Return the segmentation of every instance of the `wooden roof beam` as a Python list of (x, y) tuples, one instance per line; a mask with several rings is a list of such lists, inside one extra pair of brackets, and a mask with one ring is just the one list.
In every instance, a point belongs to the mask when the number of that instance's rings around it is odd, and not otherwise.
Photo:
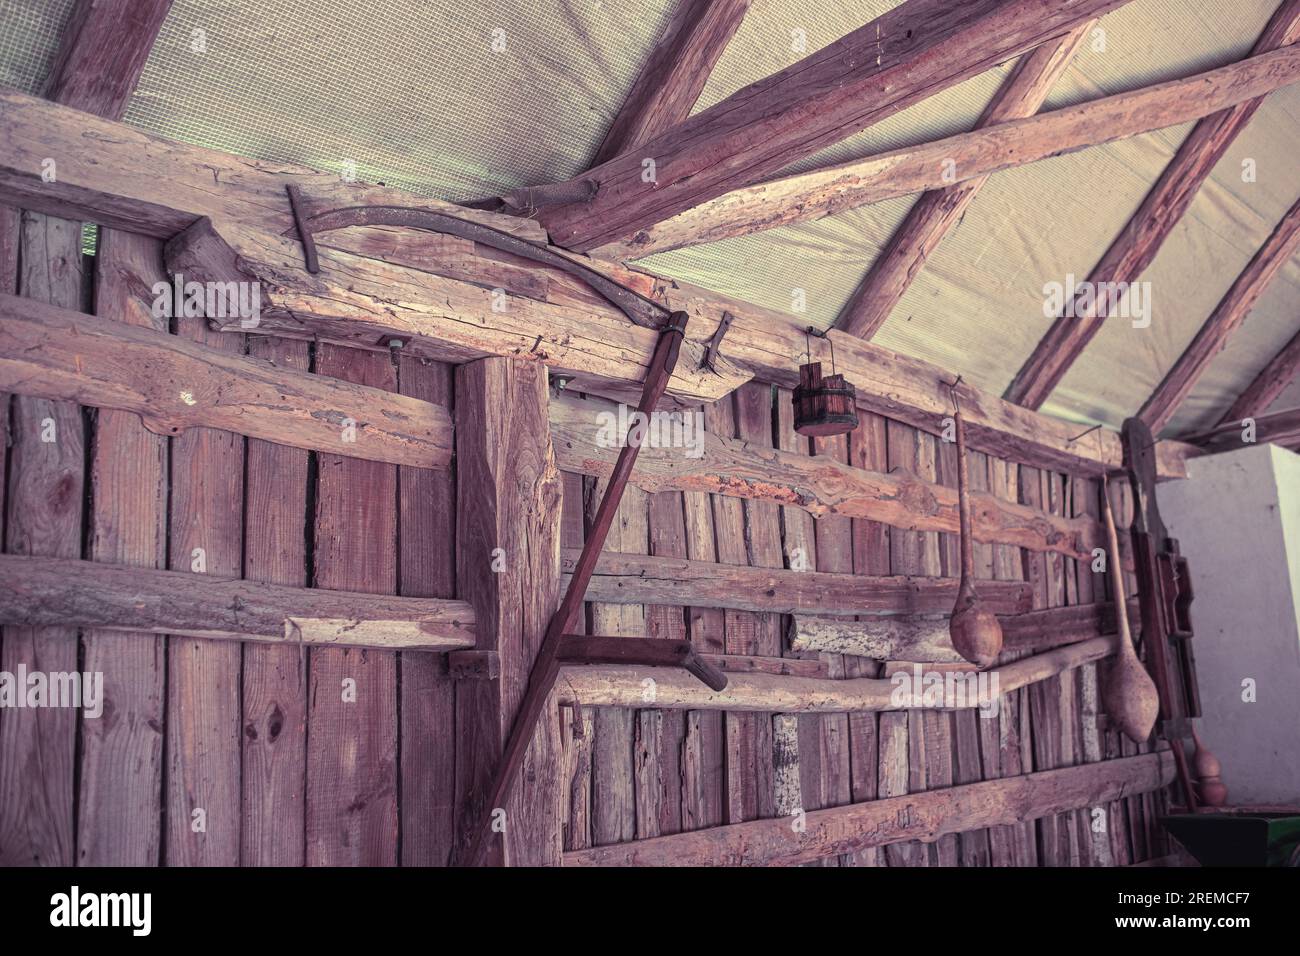
[[(1252, 440), (1257, 443), (1274, 443), (1287, 448), (1292, 448), (1300, 443), (1300, 409), (1291, 409), (1255, 418)], [(1243, 445), (1243, 425), (1238, 420), (1221, 424), (1207, 431), (1189, 435), (1186, 440), (1208, 452), (1225, 451)]]
[(638, 147), (688, 118), (722, 53), (742, 22), (752, 0), (678, 0), (677, 8), (665, 32), (651, 53), (610, 127), (593, 160), (593, 165), (599, 165), (628, 150)]
[[(918, 199), (840, 313), (835, 325), (846, 333), (870, 340), (891, 314), (938, 245), (959, 222), (970, 204), (989, 178), (984, 175), (941, 190), (929, 190)], [(1023, 55), (975, 126), (979, 129), (1010, 120), (1028, 117), (1036, 114), (1097, 21), (1091, 21)]]
[(1214, 357), (1223, 349), (1232, 333), (1241, 325), (1263, 292), (1300, 245), (1300, 200), (1296, 201), (1233, 284), (1189, 345), (1137, 414), (1154, 434), (1158, 434), (1168, 423), (1181, 403), (1191, 391)]
[(50, 100), (114, 120), (121, 118), (134, 91), (159, 31), (172, 5), (171, 0), (79, 0), (64, 29), (43, 93)]
[(1220, 420), (1219, 425), (1235, 425), (1247, 418), (1254, 418), (1264, 414), (1277, 398), (1300, 373), (1300, 331), (1280, 350), (1246, 389), (1238, 397)]
[(742, 187), (625, 235), (604, 239), (591, 251), (604, 257), (630, 259), (813, 220), (888, 199), (949, 186), (1011, 168), (1199, 119), (1300, 80), (1300, 43), (1184, 79), (1167, 82), (857, 160)]
[[(1128, 0), (1062, 0), (1048, 5), (1036, 0), (971, 0), (954, 6), (949, 0), (909, 0), (784, 70), (747, 87), (636, 148), (624, 152), (575, 179), (599, 185), (593, 200), (541, 210), (541, 217), (558, 246), (584, 251), (623, 239), (694, 206), (768, 177), (795, 161), (880, 122), (909, 106), (1124, 4)], [(646, 160), (654, 160), (653, 176), (647, 176)]]
[[(1202, 119), (1185, 140), (1137, 210), (1088, 276), (1088, 283), (1136, 282), (1180, 221), (1211, 172), (1265, 100), (1260, 95)], [(1008, 400), (1032, 409), (1040, 408), (1099, 330), (1105, 318), (1106, 299), (1096, 313), (1077, 304), (1056, 319), (1017, 374), (1004, 395)], [(1300, 40), (1300, 0), (1284, 0), (1253, 48), (1252, 55), (1256, 57)]]
[[(262, 284), (259, 333), (304, 336), (384, 348), (391, 333), (408, 338), (403, 349), (459, 363), (490, 354), (527, 356), (560, 372), (579, 371), (574, 388), (620, 398), (639, 388), (655, 337), (565, 275), (533, 264), (518, 264), (477, 252), (471, 243), (448, 246), (448, 237), (415, 230), (340, 230), (320, 237), (322, 273), (306, 273), (284, 188), (299, 183), (316, 209), (375, 203), (422, 206), (514, 231), (535, 242), (541, 237), (536, 223), (416, 197), (393, 188), (348, 183), (312, 169), (248, 160), (150, 135), (22, 94), (0, 91), (0, 201), (160, 237), (172, 237), (207, 215), (238, 254), (240, 265)], [(751, 377), (793, 388), (806, 344), (805, 326), (786, 314), (618, 264), (593, 259), (589, 264), (669, 307), (691, 313), (682, 359), (669, 390), (685, 402), (714, 401)], [(964, 383), (958, 388), (972, 449), (1040, 467), (1089, 472), (1122, 466), (1119, 435), (1105, 428), (1080, 438), (1078, 425), (1023, 409)], [(832, 330), (838, 367), (857, 388), (859, 406), (938, 435), (951, 412), (953, 372)], [(716, 373), (698, 366), (705, 347), (728, 312), (732, 315)], [(1161, 443), (1161, 477), (1182, 477), (1184, 448)], [(59, 156), (58, 181), (42, 182), (40, 159)], [(204, 277), (185, 265), (186, 278), (235, 279), (208, 258), (214, 274)], [(492, 289), (508, 291), (509, 312), (494, 310)], [(81, 146), (90, 138), (97, 144), (93, 154)]]

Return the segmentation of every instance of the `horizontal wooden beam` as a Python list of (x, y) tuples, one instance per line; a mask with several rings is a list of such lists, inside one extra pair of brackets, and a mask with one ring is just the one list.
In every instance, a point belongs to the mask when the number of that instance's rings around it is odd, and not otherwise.
[[(943, 239), (962, 219), (967, 208), (990, 178), (984, 175), (941, 190), (930, 190), (919, 198), (879, 254), (837, 318), (836, 326), (846, 333), (870, 340), (892, 313)], [(1036, 114), (1097, 21), (1090, 21), (1022, 56), (976, 123), (976, 129)]]
[[(654, 338), (566, 275), (417, 230), (342, 230), (321, 235), (322, 274), (306, 274), (284, 191), (287, 183), (300, 184), (313, 210), (370, 203), (422, 206), (539, 239), (535, 222), (456, 207), (382, 187), (342, 183), (337, 176), (297, 167), (263, 163), (169, 141), (18, 93), (0, 91), (0, 200), (19, 207), (91, 221), (149, 235), (170, 237), (207, 215), (250, 264), (262, 263), (262, 315), (257, 331), (386, 348), (392, 335), (411, 339), (403, 347), (460, 362), (488, 351), (543, 361), (557, 372), (575, 372), (574, 388), (623, 399), (640, 388)], [(751, 376), (790, 388), (796, 385), (806, 326), (788, 315), (684, 283), (606, 262), (589, 262), (612, 278), (691, 316), (678, 372), (698, 379), (675, 377), (669, 386), (684, 398), (720, 396)], [(1037, 467), (1090, 473), (1123, 467), (1119, 436), (1106, 428), (1078, 440), (1078, 425), (1030, 412), (963, 383), (959, 388), (970, 448)], [(950, 371), (832, 331), (839, 368), (857, 388), (860, 407), (936, 434), (951, 413)], [(722, 345), (718, 375), (699, 368), (699, 357), (727, 312), (734, 317)], [(1185, 477), (1184, 449), (1162, 442), (1160, 476)], [(43, 157), (58, 157), (58, 178), (47, 184), (40, 176)], [(620, 388), (601, 391), (601, 377), (612, 377)], [(493, 309), (502, 302), (526, 318)]]
[[(1191, 391), (1214, 357), (1224, 348), (1233, 332), (1241, 325), (1265, 290), (1300, 246), (1300, 198), (1282, 218), (1263, 245), (1252, 258), (1176, 362), (1137, 414), (1153, 434), (1158, 434), (1168, 423), (1181, 403)], [(1300, 43), (1293, 48), (1300, 55)]]
[(444, 651), (475, 646), (475, 624), (472, 609), (465, 601), (401, 597), (264, 584), (200, 573), (146, 569), (82, 560), (0, 555), (0, 624), (33, 627), (57, 626), (230, 640), (369, 647), (397, 650)]
[[(790, 642), (792, 650), (855, 655), (880, 660), (914, 661), (940, 663), (964, 663), (964, 659), (952, 648), (949, 630), (949, 616), (877, 615), (854, 620), (796, 615), (791, 623)], [(1108, 603), (1081, 605), (1010, 614), (997, 612), (1003, 631), (1004, 647), (1010, 650), (1043, 650), (1115, 633), (1114, 608)], [(1135, 604), (1130, 610), (1130, 618), (1136, 632), (1140, 617)], [(978, 588), (982, 604), (986, 603), (987, 582), (981, 581)]]
[(215, 428), (290, 446), (391, 463), (440, 469), (449, 468), (453, 446), (451, 418), (443, 407), (387, 391), (276, 366), (269, 361), (230, 353), (147, 328), (103, 320), (20, 297), (0, 294), (0, 390), (138, 413), (146, 427), (159, 434), (176, 435), (191, 427)]
[[(725, 690), (715, 692), (674, 669), (599, 665), (563, 668), (557, 685), (562, 701), (587, 706), (611, 706), (681, 710), (709, 710), (790, 713), (837, 713), (890, 711), (925, 707), (920, 687), (911, 696), (899, 696), (895, 680), (870, 678), (832, 679), (775, 676), (766, 674), (734, 674)], [(997, 673), (997, 694), (1007, 693), (1113, 654), (1118, 646), (1118, 637), (1107, 636), (1076, 643), (994, 668), (987, 674)], [(962, 703), (949, 709), (979, 706), (974, 686), (970, 684)], [(654, 681), (654, 701), (645, 700), (646, 678)]]
[(1273, 358), (1243, 392), (1238, 397), (1220, 420), (1219, 425), (1238, 424), (1247, 418), (1256, 418), (1264, 414), (1273, 403), (1300, 373), (1300, 331)]
[[(692, 437), (696, 447), (642, 447), (631, 482), (648, 492), (697, 491), (771, 502), (804, 509), (817, 517), (830, 514), (873, 520), (907, 530), (957, 532), (959, 528), (958, 490), (900, 471), (884, 473), (855, 468), (827, 456), (810, 456), (702, 432), (702, 424)], [(972, 493), (972, 531), (975, 540), (1089, 558), (1103, 536), (1099, 524), (1088, 517), (1067, 518), (1005, 500), (985, 492)], [(598, 401), (563, 397), (551, 403), (550, 421), (560, 469), (604, 478), (612, 472), (626, 428), (617, 429), (618, 410)], [(602, 442), (601, 435), (617, 437)]]
[[(1188, 209), (1206, 180), (1265, 100), (1261, 95), (1199, 121), (1134, 213), (1089, 274), (1086, 287), (1094, 289), (1104, 283), (1132, 283), (1138, 281)], [(1078, 299), (1053, 322), (1004, 394), (1009, 401), (1034, 409), (1040, 408), (1101, 328), (1107, 316), (1108, 297), (1090, 302)], [(1300, 0), (1284, 0), (1255, 44), (1251, 55), (1263, 54), (1300, 40)]]
[[(557, 245), (584, 252), (634, 235), (680, 212), (774, 174), (798, 160), (884, 120), (903, 109), (1124, 4), (1127, 0), (1064, 0), (1046, 5), (1039, 0), (968, 0), (955, 6), (950, 0), (909, 0), (781, 71), (748, 86), (636, 148), (627, 151), (576, 178), (598, 186), (591, 200), (539, 212)], [(647, 159), (655, 164), (647, 176)]]
[(1017, 823), (1113, 801), (1166, 787), (1175, 777), (1175, 764), (1170, 750), (963, 785), (808, 812), (800, 828), (791, 827), (788, 817), (777, 817), (565, 853), (564, 866), (739, 866), (794, 865), (868, 848), (915, 840), (930, 843), (943, 835)]
[[(950, 578), (897, 576), (872, 576), (765, 568), (605, 551), (601, 555), (586, 594), (587, 600), (615, 604), (650, 604), (720, 608), (787, 614), (853, 615), (882, 612), (922, 614), (950, 612), (956, 597), (958, 580)], [(1021, 613), (1031, 608), (1032, 590), (1026, 582), (981, 582), (980, 597), (995, 613)], [(576, 549), (562, 549), (562, 572), (571, 573), (580, 551)]]
[(638, 147), (688, 118), (721, 55), (743, 20), (751, 0), (677, 0), (677, 7), (665, 32), (652, 51), (610, 127), (593, 160), (593, 165), (603, 163), (624, 151)]
[[(1300, 442), (1300, 409), (1291, 409), (1267, 415), (1262, 415), (1255, 418), (1249, 433), (1252, 443), (1273, 443), (1289, 448)], [(1207, 431), (1187, 436), (1187, 440), (1208, 452), (1218, 452), (1246, 446), (1247, 428), (1239, 421), (1231, 421)]]
[(1067, 153), (1203, 118), (1300, 80), (1300, 47), (1290, 46), (1188, 78), (1160, 84), (849, 162), (767, 181), (730, 192), (615, 241), (605, 241), (589, 247), (596, 254), (611, 258), (635, 258), (818, 219), (877, 202), (947, 186)]

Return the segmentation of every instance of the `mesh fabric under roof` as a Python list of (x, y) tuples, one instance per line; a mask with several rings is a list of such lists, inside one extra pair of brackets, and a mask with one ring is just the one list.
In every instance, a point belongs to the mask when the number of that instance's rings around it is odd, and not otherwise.
[[(453, 200), (477, 198), (517, 186), (559, 180), (583, 171), (677, 0), (562, 0), (522, 4), (500, 0), (401, 2), (176, 0), (124, 120), (157, 134), (250, 156), (341, 170), (350, 160), (361, 177)], [(1043, 313), (1043, 284), (1074, 274), (1082, 282), (1191, 129), (1182, 126), (996, 174), (934, 255), (874, 341), (937, 363), (994, 392), (1005, 387), (1051, 322)], [(1117, 425), (1141, 405), (1300, 191), (1300, 84), (1273, 94), (1229, 151), (1142, 279), (1152, 283), (1152, 324), (1146, 330), (1112, 318), (1043, 408), (1052, 415)], [(808, 322), (828, 327), (914, 199), (906, 197), (824, 220), (651, 257), (644, 264), (660, 272), (788, 312), (794, 288), (806, 290)], [(1086, 43), (1044, 107), (1050, 109), (1223, 65), (1246, 56), (1279, 0), (1136, 0), (1104, 17), (1105, 50)], [(895, 7), (900, 0), (851, 0), (813, 5), (802, 0), (756, 0), (708, 83), (697, 109), (703, 109)], [(1170, 424), (1173, 433), (1210, 424), (1300, 326), (1300, 263), (1291, 261)], [(1010, 68), (1007, 63), (928, 100), (790, 169), (857, 157), (970, 129)], [(0, 0), (0, 83), (36, 92), (73, 0)], [(1300, 385), (1274, 407), (1300, 406)], [(1254, 160), (1258, 178), (1243, 182), (1245, 159)], [(193, 50), (199, 30), (207, 51)]]

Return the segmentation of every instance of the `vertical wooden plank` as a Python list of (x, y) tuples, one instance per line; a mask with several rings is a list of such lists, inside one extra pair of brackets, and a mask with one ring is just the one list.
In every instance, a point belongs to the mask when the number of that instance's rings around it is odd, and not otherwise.
[[(1067, 767), (1077, 763), (1079, 720), (1077, 704), (1077, 671), (1069, 668), (1058, 676), (1058, 700), (1060, 739), (1060, 766)], [(1049, 561), (1060, 580), (1053, 580), (1053, 606), (1067, 606), (1073, 600), (1077, 603), (1077, 577), (1071, 564), (1064, 556), (1054, 553), (1055, 561)], [(1068, 854), (1068, 865), (1074, 867), (1083, 865), (1083, 852), (1080, 836), (1081, 819), (1086, 815), (1078, 809), (1060, 815), (1062, 825), (1065, 829), (1065, 848)], [(1070, 484), (1067, 476), (1055, 473), (1045, 473), (1049, 484), (1049, 505), (1052, 514), (1062, 516), (1070, 515)]]
[[(78, 864), (91, 866), (158, 865), (161, 841), (163, 731), (165, 715), (166, 641), (158, 635), (87, 631), (84, 635), (83, 671), (103, 674), (106, 717), (82, 722), (78, 825)], [(145, 429), (137, 415), (103, 408), (97, 412), (90, 467), (92, 485), (89, 557), (95, 560), (155, 569), (166, 567), (168, 440)], [(96, 258), (95, 313), (105, 321), (119, 321), (165, 333), (169, 328), (166, 314), (154, 314), (149, 288), (163, 277), (160, 241), (106, 229), (101, 235)]]
[[(1024, 688), (1002, 697), (997, 722), (981, 721), (981, 741), (985, 773), (1011, 777), (1022, 773), (1027, 765), (1024, 758), (1031, 736), (1031, 728), (1028, 718), (1028, 690)], [(990, 828), (990, 849), (994, 866), (1033, 866), (1037, 864), (1036, 827), (1033, 820), (1009, 826)], [(1017, 501), (1019, 496), (1019, 465), (990, 458), (990, 490), (995, 495), (1009, 501)], [(994, 548), (995, 576), (1001, 580), (1026, 580), (1026, 571), (1020, 548), (1002, 545)], [(1011, 659), (1018, 655), (1006, 652), (1005, 657)]]
[[(446, 672), (446, 656), (414, 652), (399, 655), (401, 681), (400, 722), (401, 787), (399, 797), (402, 866), (445, 866), (450, 862), (455, 829), (455, 685)], [(456, 596), (455, 480), (452, 471), (398, 466), (398, 593), (405, 596), (451, 598)], [(453, 410), (453, 367), (403, 355), (397, 365), (400, 393)]]
[[(879, 792), (882, 798), (926, 789), (925, 724), (918, 710), (882, 713), (879, 724), (881, 772)], [(924, 565), (928, 553), (937, 558), (937, 539), (934, 535), (894, 528), (889, 536), (891, 574), (917, 574)], [(922, 445), (915, 428), (890, 420), (886, 427), (889, 472), (904, 471), (919, 475)], [(885, 847), (889, 866), (928, 866), (930, 861), (930, 848), (924, 844), (914, 841)]]
[[(175, 637), (168, 647), (167, 803), (164, 858), (169, 865), (238, 866), (240, 847), (240, 694), (241, 644)], [(239, 577), (243, 568), (244, 437), (212, 429), (192, 427), (173, 440), (169, 564), (173, 570)], [(244, 351), (243, 335), (211, 331), (202, 318), (177, 318), (177, 335), (214, 349), (236, 353)]]
[[(592, 846), (592, 744), (594, 737), (594, 721), (592, 709), (578, 706), (560, 707), (561, 739), (564, 750), (563, 790), (564, 850), (586, 849)], [(584, 476), (572, 473), (562, 473), (562, 509), (560, 539), (562, 548), (581, 548), (585, 539), (585, 503)], [(587, 620), (590, 605), (585, 605), (573, 627), (574, 633), (588, 633)]]
[[(627, 708), (595, 707), (592, 762), (593, 784), (593, 839), (596, 846), (636, 839), (637, 829), (634, 747), (637, 712)], [(644, 490), (628, 485), (606, 541), (606, 550), (645, 555), (648, 551), (648, 502)], [(645, 607), (641, 605), (605, 604), (594, 602), (590, 605), (592, 633), (607, 636), (643, 637), (646, 633)], [(605, 492), (606, 482), (602, 479), (595, 483), (587, 502), (589, 522)]]
[[(78, 714), (71, 708), (8, 708), (0, 717), (0, 864), (71, 866), (74, 861), (74, 764)], [(85, 429), (77, 404), (15, 395), (12, 400), (5, 551), (11, 554), (57, 557), (81, 557)], [(27, 212), (21, 213), (19, 294), (78, 312), (83, 308), (80, 224)], [(0, 671), (77, 672), (78, 641), (75, 629), (7, 627), (0, 653)]]
[[(1081, 757), (1084, 762), (1093, 763), (1103, 759), (1102, 736), (1099, 725), (1100, 705), (1097, 663), (1090, 663), (1079, 669), (1078, 678), (1079, 706), (1078, 710), (1081, 729)], [(1082, 817), (1081, 839), (1086, 850), (1086, 859), (1091, 866), (1114, 866), (1110, 832), (1116, 817), (1116, 803), (1087, 808)], [(1099, 490), (1095, 481), (1077, 476), (1072, 479), (1072, 508), (1074, 516), (1085, 516), (1095, 520), (1100, 518)], [(1088, 561), (1074, 561), (1078, 603), (1089, 604), (1102, 599), (1102, 588), (1098, 587), (1092, 563)]]
[[(306, 860), (309, 865), (389, 866), (397, 863), (397, 666), (395, 653), (355, 647), (310, 650), (306, 786)], [(315, 520), (314, 583), (316, 587), (392, 594), (396, 589), (396, 466), (337, 455), (319, 454)], [(396, 390), (396, 372), (389, 355), (319, 344), (316, 353), (316, 373), (391, 391)]]
[(524, 695), (537, 652), (559, 601), (559, 555), (562, 486), (550, 438), (548, 419), (549, 389), (545, 367), (518, 359), (489, 358), (457, 367), (455, 375), (457, 591), (475, 609), (478, 647), (499, 652), (500, 678), (492, 681), (463, 681), (456, 687), (458, 844), (453, 860), (462, 863), (486, 816), (502, 810), (503, 838), (489, 840), (487, 861), (514, 865), (559, 865), (562, 849), (559, 712), (551, 694), (503, 808), (485, 804), (506, 740)]
[[(304, 859), (306, 738), (307, 720), (307, 661), (305, 648), (261, 643), (247, 643), (243, 659), (242, 810), (241, 863), (246, 866), (302, 866)], [(244, 540), (244, 578), (253, 581), (302, 587), (307, 586), (306, 540), (310, 452), (256, 439), (248, 439), (246, 449), (246, 490)], [(307, 342), (264, 336), (249, 337), (248, 353), (290, 371), (310, 372), (310, 350)]]
[[(687, 712), (682, 761), (683, 785), (683, 830), (691, 830), (720, 825), (725, 820), (725, 767), (723, 713), (716, 711)], [(687, 557), (692, 560), (717, 561), (717, 551), (714, 533), (711, 495), (689, 491), (683, 494)], [(716, 654), (725, 652), (725, 615), (717, 608), (690, 608), (688, 618), (690, 637), (693, 645), (702, 652)]]
[[(645, 710), (637, 715), (636, 778), (639, 838), (677, 833), (682, 831), (682, 752), (685, 736), (685, 715), (679, 711)], [(687, 558), (685, 519), (681, 492), (669, 492), (648, 495), (648, 526), (650, 555), (679, 558)], [(687, 640), (686, 609), (678, 606), (646, 606), (646, 637)]]
[[(862, 712), (849, 715), (850, 788), (853, 803), (876, 799), (879, 791), (879, 715), (873, 712)], [(852, 572), (861, 575), (886, 575), (890, 573), (890, 528), (883, 523), (854, 518), (851, 524), (853, 565)], [(885, 471), (888, 467), (886, 421), (882, 417), (859, 410), (859, 425), (849, 439), (850, 465), (868, 470)], [(846, 655), (843, 659), (845, 677), (877, 677), (880, 669), (877, 663), (868, 659)], [(871, 847), (841, 858), (844, 865), (877, 866), (884, 862), (880, 848)]]

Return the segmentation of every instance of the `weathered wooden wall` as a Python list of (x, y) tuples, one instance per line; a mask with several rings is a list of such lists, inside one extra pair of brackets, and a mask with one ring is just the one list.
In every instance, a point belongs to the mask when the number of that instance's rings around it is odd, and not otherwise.
[[(97, 721), (72, 712), (0, 711), (0, 860), (8, 864), (421, 865), (448, 863), (455, 845), (458, 756), (457, 697), (472, 692), (448, 676), (445, 657), (425, 652), (218, 642), (189, 637), (5, 628), (0, 659), (9, 664), (103, 671), (109, 700)], [(455, 472), (365, 461), (197, 427), (171, 438), (145, 431), (131, 412), (57, 407), (5, 397), (5, 552), (61, 555), (283, 584), (430, 597), (457, 597)], [(1012, 693), (992, 720), (970, 711), (793, 715), (560, 707), (566, 850), (585, 849), (1136, 753), (1098, 714), (1096, 664)], [(957, 576), (956, 537), (833, 514), (817, 519), (797, 506), (691, 491), (647, 492), (629, 487), (607, 550), (696, 561), (856, 574)], [(409, 356), (206, 330), (197, 320), (159, 321), (148, 312), (145, 290), (160, 269), (157, 243), (109, 232), (93, 258), (27, 260), (20, 272), (12, 243), (0, 246), (3, 288), (117, 321), (144, 324), (283, 367), (395, 391), (452, 409), (457, 399), (451, 367)], [(824, 865), (1078, 865), (1137, 862), (1163, 853), (1154, 824), (1157, 797), (1148, 794), (1028, 823), (855, 852), (821, 861)], [(755, 382), (702, 411), (712, 433), (876, 471), (902, 470), (955, 486), (955, 448), (909, 426), (868, 414), (849, 438), (812, 443), (793, 432), (788, 392)], [(787, 648), (788, 616), (768, 611), (592, 603), (582, 626), (593, 633), (692, 639), (705, 653), (819, 658), (825, 676), (880, 676), (882, 662), (842, 655), (795, 654)], [(984, 578), (1030, 581), (1036, 608), (1101, 600), (1106, 584), (1069, 556), (981, 544), (976, 561)], [(1097, 483), (974, 456), (974, 487), (1066, 517), (1097, 514)], [(577, 548), (603, 488), (600, 478), (565, 473), (561, 545)], [(33, 249), (50, 223), (28, 213), (22, 221)], [(19, 215), (4, 208), (0, 237), (17, 235)], [(50, 417), (57, 423), (55, 442), (41, 441)]]

